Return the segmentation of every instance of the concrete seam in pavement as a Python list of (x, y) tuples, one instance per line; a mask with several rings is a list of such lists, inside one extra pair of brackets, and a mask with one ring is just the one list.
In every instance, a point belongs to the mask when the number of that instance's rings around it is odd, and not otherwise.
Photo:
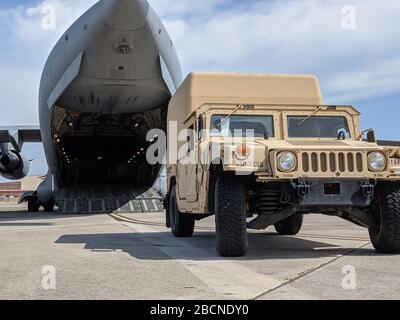
[[(50, 229), (61, 229), (66, 227), (62, 225), (50, 225), (48, 226), (36, 226), (38, 227), (32, 226), (31, 226), (23, 228), (16, 229), (18, 228), (10, 229), (0, 230), (0, 233), (6, 233), (11, 232), (9, 233), (16, 232), (29, 232), (34, 230), (37, 231), (47, 231)], [(108, 224), (102, 223), (97, 223), (95, 224), (72, 224), (67, 226), (71, 228), (87, 227), (90, 226), (104, 226)], [(1, 223), (0, 226), (1, 228)]]
[[(333, 263), (346, 256), (351, 254), (360, 249), (370, 244), (370, 242), (366, 242), (365, 244), (356, 248), (352, 249), (345, 253), (338, 256), (327, 262), (314, 267), (310, 268), (291, 278), (287, 280), (280, 283), (273, 284), (271, 288), (260, 294), (259, 294), (253, 298), (251, 296), (245, 299), (252, 300), (256, 300), (276, 290), (294, 282), (324, 267)], [(142, 221), (125, 217), (121, 215), (113, 214), (109, 215), (117, 221), (130, 223), (136, 226), (144, 226), (153, 227), (158, 225), (153, 223), (149, 224), (144, 222), (146, 221)], [(201, 277), (197, 277), (202, 281), (205, 282)], [(260, 280), (261, 283), (264, 279)]]
[(265, 292), (259, 295), (252, 299), (252, 300), (256, 300), (261, 298), (285, 286), (293, 283), (312, 273), (325, 267), (359, 250), (369, 245), (371, 243), (369, 242), (368, 242), (363, 245), (353, 249), (327, 262), (311, 268), (306, 270), (298, 275), (289, 279), (280, 285)]

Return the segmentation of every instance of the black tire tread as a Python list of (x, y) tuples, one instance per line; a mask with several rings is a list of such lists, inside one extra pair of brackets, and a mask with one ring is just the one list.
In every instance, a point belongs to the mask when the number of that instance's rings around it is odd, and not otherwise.
[(279, 222), (274, 225), (276, 231), (281, 235), (297, 235), (301, 230), (303, 223), (303, 219), (304, 215), (302, 214), (295, 214)]
[(35, 213), (39, 212), (39, 208), (40, 208), (39, 204), (37, 203), (37, 199), (35, 198), (32, 198), (28, 199), (28, 212), (31, 213)]
[(54, 212), (54, 205), (52, 204), (48, 204), (43, 206), (44, 207), (44, 211), (48, 213), (50, 213)]
[(378, 229), (369, 228), (370, 236), (373, 246), (378, 252), (391, 254), (400, 253), (400, 183), (384, 182), (386, 183), (380, 183), (377, 187), (377, 193), (380, 203), (380, 228)]
[[(179, 211), (177, 202), (176, 197), (176, 184), (172, 190), (170, 196), (170, 202), (168, 206), (169, 210), (175, 210), (175, 212), (170, 211), (169, 215), (171, 219), (171, 226), (172, 232), (175, 237), (182, 237), (180, 238), (189, 237), (193, 236), (195, 225), (195, 219), (187, 213), (183, 213)], [(175, 223), (173, 223), (172, 220), (175, 216)]]
[(233, 174), (227, 173), (222, 173), (217, 179), (215, 190), (215, 209), (216, 217), (217, 239), (217, 250), (222, 257), (240, 257), (245, 255), (248, 249), (248, 242), (246, 218), (246, 212), (245, 185), (241, 179)]

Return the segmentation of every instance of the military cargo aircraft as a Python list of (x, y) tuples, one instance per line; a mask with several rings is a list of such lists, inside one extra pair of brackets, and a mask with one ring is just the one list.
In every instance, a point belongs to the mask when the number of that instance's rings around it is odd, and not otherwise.
[[(0, 175), (8, 179), (20, 180), (29, 173), (29, 161), (22, 153), (23, 143), (42, 141), (49, 170), (45, 180), (35, 192), (25, 194), (21, 200), (28, 202), (29, 211), (38, 211), (41, 205), (47, 211), (53, 211), (57, 196), (70, 197), (68, 190), (87, 190), (76, 197), (84, 199), (90, 198), (90, 193), (97, 192), (96, 198), (100, 198), (102, 202), (97, 209), (103, 211), (107, 205), (103, 200), (109, 195), (99, 194), (97, 190), (106, 190), (104, 186), (117, 185), (124, 194), (114, 196), (126, 199), (134, 186), (143, 188), (151, 187), (158, 177), (161, 166), (151, 166), (145, 161), (146, 135), (151, 128), (165, 129), (168, 103), (182, 79), (181, 67), (172, 41), (160, 19), (146, 0), (101, 0), (80, 17), (62, 36), (50, 54), (43, 71), (39, 94), (39, 105), (40, 127), (18, 127), (0, 128)], [(69, 211), (95, 211), (90, 202), (85, 205), (76, 201), (71, 203)], [(88, 186), (97, 186), (94, 192), (88, 191)], [(122, 203), (107, 204), (115, 208)]]

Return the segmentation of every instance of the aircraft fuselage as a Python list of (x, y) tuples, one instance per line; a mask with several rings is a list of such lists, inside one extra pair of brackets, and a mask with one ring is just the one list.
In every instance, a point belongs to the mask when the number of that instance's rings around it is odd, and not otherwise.
[(144, 152), (147, 146), (146, 137), (147, 131), (153, 128), (165, 129), (167, 106), (169, 101), (182, 79), (180, 64), (173, 44), (163, 24), (146, 0), (101, 0), (78, 19), (65, 33), (58, 42), (51, 53), (44, 68), (39, 93), (39, 108), (41, 133), (49, 171), (47, 185), (52, 186), (38, 195), (44, 200), (50, 197), (57, 188), (67, 185), (109, 183), (133, 183), (141, 185), (151, 185), (158, 175), (159, 167), (151, 167), (146, 163)]

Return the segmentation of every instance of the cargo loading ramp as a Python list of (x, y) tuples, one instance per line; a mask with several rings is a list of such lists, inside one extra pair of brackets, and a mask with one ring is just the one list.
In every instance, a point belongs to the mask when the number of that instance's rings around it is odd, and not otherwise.
[(118, 185), (99, 186), (84, 186), (64, 188), (57, 193), (56, 204), (59, 213), (72, 214), (118, 213), (140, 213), (163, 212), (163, 200), (161, 195), (153, 188), (140, 189), (136, 186)]

